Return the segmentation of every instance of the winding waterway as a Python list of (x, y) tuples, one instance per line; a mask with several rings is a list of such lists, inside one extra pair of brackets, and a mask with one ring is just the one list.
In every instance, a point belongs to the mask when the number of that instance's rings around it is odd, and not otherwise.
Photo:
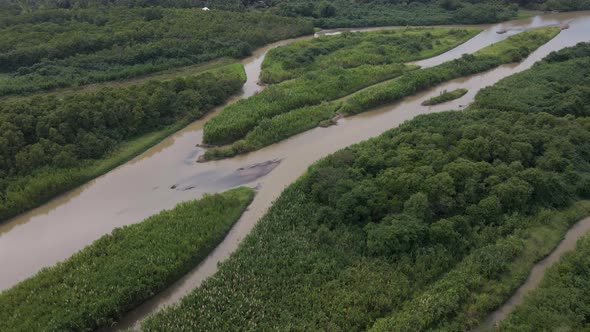
[(493, 330), (499, 322), (507, 318), (514, 309), (524, 301), (526, 293), (535, 289), (541, 282), (546, 270), (554, 264), (558, 262), (561, 257), (566, 253), (575, 249), (579, 238), (590, 231), (590, 217), (578, 221), (572, 226), (565, 235), (563, 239), (555, 249), (546, 257), (533, 266), (526, 280), (503, 305), (487, 317), (483, 325), (473, 332), (488, 331)]
[[(521, 63), (502, 66), (487, 72), (447, 82), (397, 103), (341, 120), (334, 127), (316, 128), (255, 152), (230, 159), (197, 164), (196, 160), (204, 151), (194, 145), (202, 140), (202, 125), (219, 111), (221, 107), (202, 119), (193, 123), (131, 161), (96, 179), (0, 226), (0, 290), (8, 288), (35, 273), (42, 268), (63, 260), (114, 228), (134, 223), (180, 202), (200, 197), (205, 192), (220, 192), (239, 185), (258, 186), (258, 193), (249, 208), (211, 255), (183, 279), (124, 318), (119, 327), (133, 326), (147, 315), (158, 310), (165, 305), (176, 302), (217, 270), (217, 264), (231, 254), (284, 188), (302, 174), (314, 161), (347, 146), (378, 135), (418, 115), (462, 108), (470, 103), (479, 89), (493, 84), (502, 78), (526, 69), (551, 52), (584, 41), (590, 41), (590, 12), (577, 12), (545, 15), (493, 25), (483, 26), (485, 30), (471, 40), (441, 55), (415, 63), (425, 67), (436, 65), (474, 51), (526, 29), (548, 25), (570, 24), (570, 29), (562, 31), (557, 37), (537, 50)], [(243, 61), (248, 78), (240, 95), (233, 98), (230, 103), (250, 96), (262, 89), (257, 83), (263, 58), (269, 49), (309, 36), (275, 43), (260, 49)], [(458, 100), (430, 107), (420, 105), (423, 100), (439, 94), (443, 90), (451, 90), (463, 87), (470, 91)], [(271, 168), (246, 176), (239, 169), (270, 160), (282, 160)], [(496, 34), (500, 30), (507, 30), (506, 34)]]

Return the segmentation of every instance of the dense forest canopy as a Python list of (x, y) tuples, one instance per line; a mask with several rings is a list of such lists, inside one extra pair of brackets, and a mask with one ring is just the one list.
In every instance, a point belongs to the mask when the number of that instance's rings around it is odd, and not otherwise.
[(354, 4), (379, 6), (383, 5), (387, 6), (421, 4), (435, 4), (447, 10), (455, 10), (471, 4), (484, 3), (492, 3), (515, 4), (524, 8), (552, 10), (578, 10), (588, 6), (588, 2), (584, 0), (486, 0), (482, 1), (466, 0), (365, 0), (361, 1), (343, 0), (325, 0), (321, 1), (303, 0), (56, 0), (2, 0), (0, 4), (10, 8), (25, 10), (30, 10), (46, 8), (84, 8), (104, 6), (146, 7), (155, 6), (185, 8), (206, 6), (217, 9), (242, 10), (250, 8), (267, 8), (278, 7), (282, 10), (294, 11), (302, 16), (329, 17), (334, 15), (337, 7), (343, 6), (343, 4)]
[[(139, 135), (158, 130), (183, 120), (190, 121), (202, 116), (214, 106), (219, 105), (235, 92), (239, 91), (246, 79), (244, 70), (241, 64), (236, 63), (189, 76), (163, 81), (153, 81), (121, 88), (106, 87), (95, 91), (78, 93), (65, 96), (51, 95), (21, 98), (0, 103), (0, 220), (22, 211), (24, 207), (36, 203), (49, 192), (54, 194), (78, 182), (72, 171), (85, 165), (90, 161), (102, 159), (124, 142)], [(41, 176), (34, 176), (41, 171)]]
[(198, 9), (137, 8), (122, 10), (114, 8), (91, 8), (93, 9), (69, 10), (58, 9), (39, 11), (15, 16), (0, 23), (4, 28), (0, 30), (0, 95), (26, 93), (42, 90), (133, 77), (170, 68), (194, 64), (222, 57), (245, 57), (254, 49), (270, 42), (313, 32), (311, 24), (300, 19), (284, 18), (265, 13), (248, 12), (240, 13), (219, 11), (205, 12)]
[(273, 11), (280, 15), (296, 17), (312, 17), (316, 25), (325, 28), (333, 28), (347, 26), (411, 25), (460, 24), (490, 23), (502, 21), (516, 16), (518, 8), (515, 4), (509, 4), (494, 0), (482, 1), (463, 1), (459, 0), (439, 1), (371, 1), (365, 2), (341, 0), (332, 2), (300, 1), (287, 1), (279, 3)]
[[(220, 267), (220, 271), (178, 305), (164, 310), (142, 325), (145, 331), (276, 329), (278, 325), (295, 330), (470, 330), (510, 295), (532, 265), (546, 253), (530, 243), (550, 248), (576, 218), (590, 211), (590, 83), (590, 43), (550, 54), (533, 68), (481, 91), (469, 110), (420, 116), (378, 137), (340, 151), (314, 164), (302, 178), (287, 188), (239, 249)], [(314, 29), (359, 26), (494, 23), (517, 17), (519, 9), (568, 10), (590, 9), (590, 0), (162, 0), (0, 0), (0, 222), (105, 171), (88, 171), (133, 140), (187, 123), (201, 116), (239, 90), (246, 79), (243, 65), (235, 63), (175, 77), (71, 93), (35, 93), (60, 88), (126, 79), (223, 58), (241, 58), (269, 42), (313, 33)], [(414, 29), (313, 39), (272, 51), (265, 62), (262, 81), (274, 84), (259, 94), (228, 107), (204, 127), (204, 141), (216, 144), (234, 144), (207, 152), (213, 159), (251, 151), (329, 121), (335, 116), (356, 114), (399, 99), (442, 82), (522, 59), (560, 32), (554, 27), (523, 32), (475, 53), (425, 70), (403, 64), (452, 48), (477, 33), (475, 29)], [(252, 199), (253, 191), (243, 188), (177, 207), (133, 226), (117, 229), (66, 261), (0, 294), (0, 325), (8, 329), (84, 330), (107, 324), (176, 280), (213, 248)], [(544, 328), (535, 315), (559, 315), (558, 310), (537, 305), (543, 298), (561, 296), (560, 286), (575, 282), (584, 273), (587, 260), (573, 254), (530, 301), (504, 325), (508, 328)], [(588, 283), (577, 283), (582, 292), (570, 289), (573, 326), (585, 313), (581, 305)], [(584, 241), (580, 250), (589, 251)]]
[(210, 8), (237, 11), (259, 10), (268, 11), (282, 16), (303, 17), (313, 20), (316, 26), (328, 28), (351, 26), (401, 25), (425, 25), (458, 23), (466, 24), (498, 22), (516, 17), (518, 8), (524, 8), (542, 10), (557, 10), (562, 11), (590, 9), (590, 0), (486, 0), (482, 1), (466, 0), (327, 0), (320, 1), (306, 0), (142, 0), (60, 0), (56, 1), (38, 0), (6, 0), (6, 6), (16, 12), (27, 12), (52, 8), (82, 8), (110, 6), (141, 7), (151, 7), (155, 6), (185, 8), (209, 6)]
[(545, 112), (561, 116), (568, 114), (579, 116), (590, 116), (590, 56), (590, 43), (583, 43), (574, 48), (565, 49), (559, 52), (552, 53), (544, 59), (534, 65), (532, 69), (506, 78), (493, 86), (486, 88), (479, 92), (472, 107), (477, 108), (484, 107), (503, 110), (526, 112)]
[[(468, 330), (477, 326), (486, 315), (505, 300), (526, 276), (531, 266), (547, 252), (537, 249), (548, 242), (555, 246), (570, 223), (590, 212), (588, 204), (572, 204), (590, 197), (590, 122), (572, 107), (571, 112), (550, 113), (491, 109), (441, 113), (420, 116), (378, 137), (342, 150), (313, 165), (306, 174), (284, 192), (235, 254), (221, 266), (219, 272), (197, 289), (178, 306), (167, 309), (147, 321), (142, 328), (147, 331), (205, 330), (268, 329), (285, 326), (298, 330), (371, 330), (375, 331)], [(587, 43), (548, 56), (548, 65), (560, 67), (575, 58), (590, 60)], [(554, 106), (560, 105), (567, 95), (550, 100)], [(529, 74), (532, 79), (540, 65)]]
[[(53, 196), (100, 175), (157, 142), (157, 138), (176, 127), (200, 116), (238, 91), (245, 80), (244, 69), (238, 64), (194, 76), (197, 65), (211, 66), (232, 61), (223, 58), (241, 58), (267, 43), (314, 32), (312, 23), (305, 19), (282, 17), (265, 12), (203, 11), (199, 8), (163, 8), (154, 2), (146, 6), (134, 4), (88, 2), (84, 5), (58, 6), (56, 1), (1, 1), (0, 7), (0, 122), (0, 221), (39, 204)], [(82, 86), (106, 81), (89, 92)], [(70, 88), (46, 93), (49, 89)], [(145, 83), (151, 76), (158, 80)], [(38, 92), (35, 97), (24, 97)]]

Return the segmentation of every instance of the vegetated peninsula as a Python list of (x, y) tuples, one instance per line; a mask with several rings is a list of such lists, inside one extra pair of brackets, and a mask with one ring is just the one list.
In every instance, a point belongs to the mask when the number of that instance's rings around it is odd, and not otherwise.
[(259, 12), (246, 12), (242, 13), (221, 11), (205, 12), (197, 8), (187, 9), (161, 8), (137, 8), (97, 7), (99, 8), (39, 10), (28, 13), (24, 12), (0, 24), (0, 96), (11, 94), (24, 94), (58, 88), (83, 85), (91, 83), (131, 78), (172, 68), (196, 64), (224, 57), (240, 58), (249, 55), (254, 49), (270, 42), (312, 33), (313, 29), (311, 23), (298, 19), (280, 17)]
[(110, 325), (122, 315), (169, 286), (200, 263), (224, 237), (254, 197), (254, 192), (251, 188), (241, 187), (220, 194), (208, 195), (198, 200), (182, 203), (170, 210), (163, 211), (137, 224), (114, 229), (112, 233), (104, 236), (63, 262), (46, 269), (0, 294), (0, 331), (84, 331)]
[[(337, 43), (343, 46), (343, 52), (339, 52), (338, 47), (332, 49), (330, 58), (336, 58), (321, 70), (313, 71), (306, 68), (300, 68), (301, 76), (269, 87), (257, 95), (228, 106), (218, 115), (205, 124), (203, 138), (205, 143), (220, 145), (233, 142), (243, 137), (263, 121), (302, 107), (316, 105), (343, 97), (361, 89), (401, 75), (405, 70), (417, 68), (405, 67), (404, 62), (420, 59), (430, 54), (443, 52), (467, 40), (479, 32), (479, 29), (450, 29), (444, 28), (439, 30), (435, 29), (421, 29), (405, 31), (398, 30), (379, 32), (357, 33), (355, 37), (340, 36), (321, 38), (327, 45), (335, 38)], [(381, 43), (391, 44), (388, 48), (379, 49)], [(379, 59), (374, 62), (368, 59), (373, 54)], [(362, 44), (363, 38), (368, 38)], [(361, 57), (364, 53), (368, 57)], [(310, 63), (310, 67), (315, 65)]]
[[(204, 140), (209, 143), (222, 144), (234, 142), (230, 145), (213, 148), (207, 151), (203, 158), (210, 160), (225, 158), (256, 150), (314, 127), (339, 115), (354, 115), (393, 102), (446, 81), (492, 69), (502, 64), (520, 61), (559, 33), (559, 27), (546, 27), (523, 32), (486, 47), (473, 54), (467, 54), (458, 59), (452, 60), (433, 67), (407, 71), (395, 78), (372, 85), (338, 99), (324, 102), (318, 105), (304, 106), (300, 108), (284, 106), (284, 102), (289, 98), (281, 98), (282, 103), (277, 101), (278, 91), (292, 95), (292, 90), (286, 88), (299, 79), (293, 79), (271, 86), (260, 94), (225, 108), (221, 113), (207, 122), (204, 127)], [(291, 64), (291, 57), (278, 55), (268, 70), (279, 74), (270, 76), (278, 77), (291, 74), (284, 73), (305, 72), (306, 67), (320, 66), (324, 59), (333, 56), (329, 54), (309, 61), (300, 68), (295, 69)], [(371, 48), (359, 43), (363, 46), (355, 57), (358, 62), (371, 61)], [(336, 91), (343, 92), (341, 88), (343, 77), (336, 80), (330, 80), (329, 86)], [(330, 90), (325, 89), (310, 89), (315, 97), (324, 94), (328, 100), (335, 98), (326, 96)], [(393, 52), (405, 53), (408, 45), (403, 44), (391, 47)], [(449, 35), (464, 35), (467, 33), (450, 30)], [(293, 52), (305, 53), (305, 48), (292, 48)], [(336, 47), (332, 52), (339, 55), (343, 54)], [(428, 35), (435, 35), (429, 31), (423, 31)], [(325, 43), (333, 43), (328, 37)], [(346, 57), (341, 63), (348, 63)], [(316, 97), (318, 104), (322, 98)], [(404, 36), (405, 32), (396, 32)], [(426, 52), (432, 53), (426, 46)], [(361, 56), (365, 51), (368, 56)], [(414, 41), (408, 41), (412, 46)], [(313, 71), (303, 75), (310, 75)], [(278, 51), (274, 54), (283, 54)], [(340, 43), (346, 45), (347, 41)]]

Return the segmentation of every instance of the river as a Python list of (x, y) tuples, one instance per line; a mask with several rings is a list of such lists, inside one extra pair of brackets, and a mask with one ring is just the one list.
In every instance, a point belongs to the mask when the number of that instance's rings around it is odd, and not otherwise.
[[(249, 154), (219, 161), (195, 163), (204, 150), (194, 146), (202, 140), (202, 125), (219, 111), (221, 107), (168, 138), (139, 156), (106, 174), (56, 198), (44, 205), (10, 220), (0, 225), (0, 290), (5, 289), (32, 275), (42, 268), (63, 260), (114, 228), (137, 222), (164, 209), (173, 208), (177, 203), (200, 197), (203, 193), (223, 191), (239, 185), (258, 186), (258, 193), (249, 208), (233, 227), (220, 245), (196, 268), (173, 286), (138, 308), (123, 320), (120, 326), (132, 326), (144, 317), (165, 305), (176, 302), (217, 270), (217, 264), (229, 256), (286, 186), (302, 175), (311, 163), (342, 148), (380, 134), (418, 115), (462, 108), (470, 103), (479, 89), (493, 84), (502, 78), (526, 69), (552, 51), (584, 41), (590, 41), (590, 12), (575, 12), (544, 15), (492, 25), (482, 26), (485, 30), (471, 40), (441, 55), (415, 63), (425, 67), (431, 66), (459, 57), (464, 53), (470, 53), (521, 31), (535, 27), (570, 23), (570, 29), (563, 31), (551, 41), (537, 50), (521, 63), (502, 66), (487, 72), (447, 82), (396, 103), (368, 112), (339, 120), (337, 126), (314, 129)], [(243, 60), (248, 78), (239, 96), (234, 97), (230, 103), (250, 96), (264, 88), (257, 83), (262, 61), (268, 50), (309, 36), (275, 43), (258, 50), (250, 57)], [(445, 90), (451, 90), (463, 87), (470, 91), (460, 99), (434, 106), (420, 106), (421, 102)], [(270, 160), (282, 160), (275, 168), (253, 176), (243, 176), (238, 169)], [(496, 34), (500, 30), (509, 30), (504, 34)]]
[(476, 332), (493, 330), (499, 322), (507, 318), (513, 310), (525, 300), (525, 294), (530, 291), (535, 289), (540, 284), (547, 269), (559, 261), (562, 256), (576, 248), (577, 240), (585, 234), (590, 232), (590, 217), (579, 221), (572, 226), (565, 235), (563, 239), (555, 249), (546, 257), (534, 265), (529, 274), (526, 280), (502, 306), (489, 315), (482, 325), (473, 331)]

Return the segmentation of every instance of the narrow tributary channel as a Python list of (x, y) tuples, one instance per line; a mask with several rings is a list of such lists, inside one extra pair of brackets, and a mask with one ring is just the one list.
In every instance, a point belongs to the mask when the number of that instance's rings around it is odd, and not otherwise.
[(508, 317), (511, 312), (519, 305), (523, 302), (527, 293), (538, 287), (542, 280), (547, 269), (559, 261), (564, 254), (575, 249), (576, 245), (578, 239), (590, 231), (590, 217), (578, 221), (572, 226), (565, 235), (563, 240), (559, 244), (547, 257), (535, 264), (526, 280), (506, 302), (502, 306), (492, 313), (478, 329), (473, 332), (487, 331), (494, 330), (497, 324)]

